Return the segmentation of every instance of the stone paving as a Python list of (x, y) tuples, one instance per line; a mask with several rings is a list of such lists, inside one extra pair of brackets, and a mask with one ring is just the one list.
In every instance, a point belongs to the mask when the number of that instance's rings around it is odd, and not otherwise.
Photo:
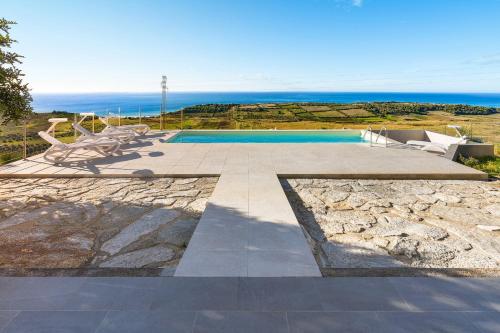
[[(172, 275), (196, 227), (202, 212), (217, 182), (217, 178), (141, 179), (13, 179), (0, 181), (0, 268), (118, 268), (148, 268), (167, 267), (163, 274)], [(282, 182), (296, 215), (305, 228), (318, 262), (322, 268), (430, 267), (435, 268), (499, 268), (499, 233), (491, 228), (499, 226), (500, 183), (464, 181), (416, 181), (289, 179)], [(247, 175), (244, 181), (252, 183), (250, 192), (247, 184), (240, 198), (245, 205), (238, 218), (217, 220), (198, 232), (214, 232), (211, 243), (202, 238), (203, 245), (191, 249), (197, 260), (196, 268), (206, 275), (223, 275), (222, 266), (228, 266), (235, 276), (272, 275), (278, 264), (288, 265), (285, 259), (254, 272), (248, 270), (248, 251), (285, 249), (297, 242), (285, 243), (284, 229), (303, 238), (300, 228), (292, 232), (293, 224), (279, 222), (296, 220), (286, 201), (281, 204), (281, 187), (273, 192), (270, 186), (276, 178), (254, 175), (251, 182)], [(271, 210), (265, 213), (266, 217), (255, 216), (255, 204), (252, 218), (249, 212), (249, 193), (253, 199), (263, 198), (259, 193), (259, 180), (266, 189), (265, 203), (279, 213), (276, 228), (266, 227), (265, 234), (256, 234), (248, 228), (257, 222), (271, 221)], [(223, 249), (234, 259), (217, 264), (210, 252), (211, 245), (219, 255)], [(234, 199), (239, 197), (234, 193), (221, 193), (213, 198), (217, 208), (224, 196)], [(235, 179), (233, 175), (226, 180), (230, 188), (235, 188)], [(235, 255), (242, 250), (246, 251), (244, 256)], [(222, 225), (226, 220), (232, 228)], [(235, 226), (240, 219), (243, 224)]]
[(82, 278), (74, 277), (12, 278), (0, 277), (0, 333), (35, 332), (122, 333), (193, 332), (233, 332), (284, 333), (313, 332), (408, 332), (491, 333), (500, 331), (500, 279), (439, 278), (181, 278), (163, 277), (135, 278)]
[(183, 178), (141, 179), (137, 178), (103, 179), (88, 178), (72, 179), (0, 179), (0, 268), (167, 268), (164, 274), (172, 274), (188, 243), (216, 183), (218, 178)]
[(343, 268), (375, 268), (394, 267), (499, 269), (500, 259), (500, 182), (408, 180), (338, 180), (316, 179), (289, 179), (282, 182), (297, 217), (307, 232), (318, 262), (322, 267)]

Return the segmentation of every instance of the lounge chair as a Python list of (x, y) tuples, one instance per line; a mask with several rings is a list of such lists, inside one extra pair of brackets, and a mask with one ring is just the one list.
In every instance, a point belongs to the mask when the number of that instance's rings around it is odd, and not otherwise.
[(74, 122), (72, 125), (74, 129), (78, 131), (81, 135), (77, 141), (79, 142), (84, 140), (91, 139), (108, 138), (117, 140), (121, 143), (127, 143), (134, 139), (135, 135), (133, 132), (125, 130), (112, 130), (105, 133), (93, 133), (88, 130), (79, 124)]
[(89, 150), (94, 151), (104, 156), (110, 156), (117, 152), (120, 147), (120, 143), (116, 140), (108, 138), (103, 138), (83, 140), (79, 142), (67, 144), (58, 140), (45, 131), (38, 132), (40, 137), (51, 144), (51, 146), (44, 154), (45, 159), (51, 162), (60, 163), (62, 162), (73, 153), (78, 150)]
[(445, 154), (448, 150), (452, 143), (453, 144), (463, 144), (467, 142), (467, 138), (465, 137), (460, 137), (462, 138), (457, 138), (456, 142), (455, 142), (448, 144), (438, 142), (426, 141), (410, 140), (406, 142), (406, 144), (417, 148), (424, 151), (432, 152), (441, 154)]
[(150, 131), (150, 127), (148, 125), (144, 124), (128, 125), (114, 126), (109, 124), (109, 122), (108, 118), (103, 117), (99, 117), (99, 120), (106, 125), (106, 127), (102, 132), (103, 134), (106, 133), (113, 131), (120, 130), (125, 130), (132, 131), (136, 134), (140, 136), (144, 135), (148, 132)]

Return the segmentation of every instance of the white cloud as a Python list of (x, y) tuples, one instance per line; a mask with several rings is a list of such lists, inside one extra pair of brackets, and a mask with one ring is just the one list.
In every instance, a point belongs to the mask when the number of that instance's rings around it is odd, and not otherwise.
[[(337, 7), (342, 7), (346, 9), (352, 8), (353, 7), (357, 7), (359, 8), (363, 6), (364, 2), (364, 0), (327, 0), (334, 3), (335, 3)], [(317, 2), (322, 1), (320, 0), (316, 0)]]
[(486, 65), (495, 65), (500, 64), (500, 52), (496, 54), (485, 55), (474, 59), (472, 59), (465, 62), (467, 64)]

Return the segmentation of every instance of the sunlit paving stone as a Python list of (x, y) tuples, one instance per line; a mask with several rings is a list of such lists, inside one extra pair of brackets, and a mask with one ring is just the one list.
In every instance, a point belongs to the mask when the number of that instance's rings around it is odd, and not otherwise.
[(0, 180), (2, 202), (0, 206), (0, 269), (69, 269), (86, 268), (90, 269), (109, 268), (156, 268), (175, 267), (188, 243), (218, 178), (138, 179), (38, 179)]
[(484, 230), (481, 225), (500, 226), (497, 210), (500, 204), (500, 187), (498, 182), (404, 180), (359, 180), (283, 179), (282, 183), (299, 222), (303, 225), (308, 235), (318, 262), (324, 269), (365, 269), (367, 274), (374, 268), (388, 271), (400, 268), (438, 268), (484, 270), (499, 268), (500, 256), (500, 240), (497, 232)]

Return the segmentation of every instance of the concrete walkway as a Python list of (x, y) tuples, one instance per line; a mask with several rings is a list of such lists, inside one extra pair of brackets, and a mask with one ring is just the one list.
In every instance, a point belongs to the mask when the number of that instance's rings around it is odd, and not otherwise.
[(276, 175), (271, 172), (261, 172), (253, 173), (223, 173), (209, 201), (206, 209), (175, 272), (175, 276), (240, 276), (263, 277), (298, 276), (321, 276), (319, 269)]
[(271, 155), (261, 150), (240, 149), (236, 147), (226, 156), (220, 178), (176, 271), (174, 276), (192, 276), (205, 277), (209, 276), (272, 277), (301, 276), (321, 276), (318, 266), (279, 181), (277, 177)]
[(487, 333), (500, 332), (500, 279), (440, 278), (163, 278), (81, 278), (77, 277), (25, 278), (0, 277), (0, 333), (41, 332), (115, 333), (200, 332), (284, 333), (315, 332), (413, 332)]
[(303, 233), (276, 175), (271, 156), (260, 150), (234, 149), (227, 156), (223, 165), (222, 174), (176, 271), (175, 276), (253, 276), (268, 277), (291, 276), (321, 276), (319, 269), (307, 243)]

